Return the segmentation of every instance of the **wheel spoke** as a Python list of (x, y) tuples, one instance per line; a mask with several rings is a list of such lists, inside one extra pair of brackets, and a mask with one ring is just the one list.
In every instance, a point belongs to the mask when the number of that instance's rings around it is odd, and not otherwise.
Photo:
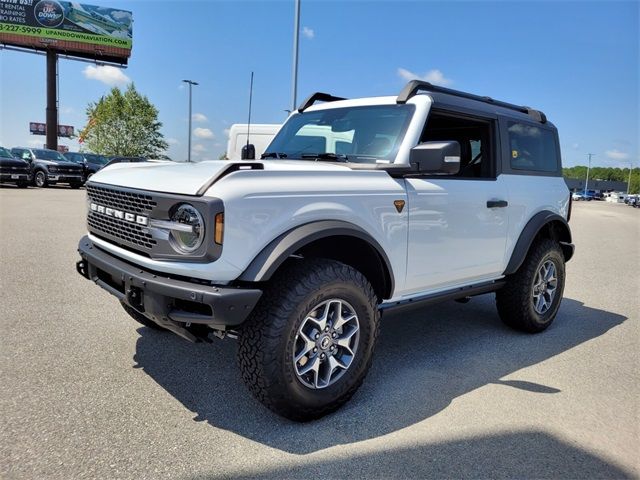
[(317, 382), (318, 371), (320, 366), (320, 361), (318, 355), (309, 360), (303, 367), (298, 369), (298, 375), (305, 375), (311, 371), (315, 372), (315, 382)]
[(311, 339), (303, 332), (299, 332), (298, 336), (304, 343), (302, 348), (299, 353), (295, 357), (295, 362), (297, 363), (315, 347), (315, 341)]

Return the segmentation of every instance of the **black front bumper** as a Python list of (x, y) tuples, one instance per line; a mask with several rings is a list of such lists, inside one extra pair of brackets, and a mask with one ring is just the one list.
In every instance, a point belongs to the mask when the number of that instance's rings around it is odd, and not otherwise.
[(260, 289), (253, 289), (204, 285), (186, 280), (171, 278), (161, 273), (147, 271), (124, 261), (99, 248), (85, 235), (79, 242), (78, 251), (82, 259), (76, 265), (78, 273), (95, 283), (154, 322), (190, 340), (197, 339), (189, 330), (192, 324), (208, 325), (212, 328), (222, 330), (240, 325), (249, 315), (257, 303), (262, 293)]

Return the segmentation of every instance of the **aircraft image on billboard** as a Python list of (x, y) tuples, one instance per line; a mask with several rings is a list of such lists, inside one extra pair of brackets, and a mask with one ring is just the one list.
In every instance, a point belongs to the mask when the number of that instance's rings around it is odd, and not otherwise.
[(124, 38), (131, 38), (130, 23), (118, 21), (108, 15), (102, 14), (94, 10), (87, 10), (86, 6), (75, 2), (71, 2), (66, 13), (66, 19), (81, 28), (96, 34)]

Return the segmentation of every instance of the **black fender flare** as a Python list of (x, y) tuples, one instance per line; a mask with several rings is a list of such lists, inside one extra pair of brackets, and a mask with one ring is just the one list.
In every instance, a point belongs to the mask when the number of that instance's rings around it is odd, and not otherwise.
[(529, 250), (534, 240), (543, 227), (548, 224), (555, 222), (561, 226), (556, 229), (557, 238), (561, 247), (566, 261), (570, 260), (574, 252), (574, 246), (572, 242), (571, 232), (567, 220), (561, 216), (550, 211), (541, 211), (532, 217), (525, 226), (520, 235), (519, 239), (516, 243), (509, 262), (503, 275), (509, 275), (515, 273), (520, 267), (524, 261)]
[(360, 239), (368, 243), (378, 254), (386, 271), (388, 285), (387, 290), (391, 293), (395, 290), (394, 277), (391, 263), (383, 248), (368, 232), (354, 224), (348, 222), (336, 220), (321, 220), (300, 225), (282, 234), (269, 243), (251, 262), (237, 280), (249, 282), (257, 282), (268, 281), (280, 266), (293, 254), (305, 246), (319, 239), (335, 236), (348, 236)]

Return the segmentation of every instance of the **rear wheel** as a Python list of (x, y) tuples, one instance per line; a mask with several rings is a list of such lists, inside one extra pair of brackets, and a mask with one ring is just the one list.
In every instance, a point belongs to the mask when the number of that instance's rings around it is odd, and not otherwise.
[(274, 279), (251, 316), (243, 326), (239, 337), (238, 360), (244, 381), (256, 398), (273, 411), (292, 420), (307, 421), (321, 417), (337, 409), (349, 400), (362, 383), (371, 364), (373, 351), (379, 328), (379, 316), (376, 297), (370, 284), (361, 273), (349, 266), (335, 261), (320, 259), (300, 260), (282, 270)]
[(44, 171), (40, 170), (35, 173), (34, 178), (34, 185), (40, 188), (48, 187), (48, 183), (47, 179), (46, 174)]
[(496, 293), (496, 302), (499, 314), (503, 322), (513, 328), (530, 333), (536, 333), (545, 330), (554, 320), (561, 302), (564, 288), (565, 274), (565, 265), (564, 256), (558, 243), (550, 239), (540, 239), (533, 244), (524, 262), (516, 273), (508, 277), (506, 285)]
[(136, 310), (123, 302), (120, 302), (123, 308), (129, 315), (132, 318), (139, 323), (150, 328), (157, 330), (164, 330), (164, 328), (154, 322), (146, 317)]

